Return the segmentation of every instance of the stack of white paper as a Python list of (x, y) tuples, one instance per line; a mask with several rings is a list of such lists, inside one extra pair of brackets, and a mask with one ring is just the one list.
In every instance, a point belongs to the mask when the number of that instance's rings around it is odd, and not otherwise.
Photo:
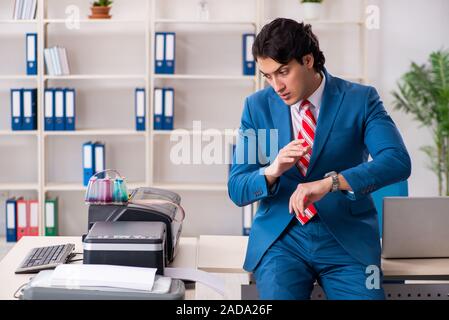
[(130, 289), (137, 290), (152, 291), (157, 268), (146, 268), (122, 266), (106, 265), (70, 264), (63, 264), (56, 267), (52, 275), (51, 286), (56, 286), (70, 288), (95, 287), (106, 287)]

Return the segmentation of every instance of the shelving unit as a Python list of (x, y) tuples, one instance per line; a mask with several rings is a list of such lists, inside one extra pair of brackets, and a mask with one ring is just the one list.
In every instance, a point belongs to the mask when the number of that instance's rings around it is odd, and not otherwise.
[(0, 136), (38, 136), (38, 132), (36, 131), (20, 131), (4, 130), (0, 130)]
[[(109, 19), (80, 19), (76, 21), (82, 24), (86, 23), (91, 24), (143, 24), (147, 22), (144, 20), (122, 19), (119, 20), (115, 19), (107, 20)], [(62, 19), (44, 19), (43, 22), (45, 24), (66, 24), (68, 20)]]
[(0, 80), (37, 80), (37, 76), (19, 75), (0, 75)]
[(197, 25), (201, 24), (208, 25), (251, 25), (256, 26), (256, 22), (254, 21), (249, 21), (251, 20), (246, 21), (218, 20), (206, 21), (196, 20), (192, 20), (172, 19), (156, 19), (155, 22), (157, 24), (192, 24)]
[(112, 129), (104, 130), (97, 130), (93, 129), (91, 130), (87, 130), (65, 131), (44, 131), (43, 135), (46, 136), (145, 136), (145, 131), (127, 130)]
[(39, 188), (38, 184), (28, 183), (9, 183), (5, 184), (4, 183), (0, 184), (0, 190), (3, 191), (14, 190), (12, 191), (31, 190), (37, 191), (40, 189)]
[[(11, 131), (8, 122), (0, 122), (0, 139), (29, 139), (26, 143), (35, 144), (35, 152), (29, 152), (36, 165), (36, 182), (0, 181), (0, 191), (31, 191), (36, 193), (40, 204), (40, 234), (44, 232), (44, 201), (47, 195), (60, 195), (67, 201), (59, 215), (64, 215), (60, 221), (67, 221), (75, 214), (86, 216), (87, 208), (83, 205), (73, 208), (74, 203), (81, 203), (85, 188), (81, 182), (81, 143), (88, 140), (106, 140), (107, 166), (117, 168), (128, 180), (128, 187), (151, 186), (173, 190), (180, 193), (188, 215), (184, 227), (185, 236), (197, 233), (239, 234), (241, 229), (241, 209), (234, 206), (228, 198), (226, 183), (228, 164), (214, 166), (174, 165), (169, 163), (170, 139), (172, 132), (153, 129), (153, 91), (155, 87), (168, 86), (175, 88), (175, 129), (186, 129), (175, 134), (192, 138), (198, 135), (208, 136), (235, 137), (241, 114), (244, 98), (266, 85), (258, 73), (254, 76), (243, 76), (241, 69), (241, 33), (260, 31), (264, 24), (278, 15), (291, 16), (300, 12), (298, 0), (210, 0), (211, 20), (203, 21), (195, 19), (196, 0), (114, 0), (111, 20), (87, 20), (87, 4), (80, 0), (73, 1), (80, 9), (80, 30), (65, 29), (64, 8), (73, 2), (68, 0), (38, 0), (37, 20), (12, 20), (6, 16), (12, 14), (13, 0), (9, 0), (10, 4), (0, 7), (0, 26), (27, 28), (38, 35), (38, 76), (28, 76), (16, 71), (20, 68), (0, 68), (0, 101), (9, 106), (9, 87), (38, 87), (38, 131)], [(44, 131), (43, 95), (45, 87), (77, 87), (77, 131)], [(177, 33), (176, 55), (176, 73), (172, 75), (154, 74), (154, 40), (156, 31), (173, 31)], [(73, 41), (81, 45), (67, 48), (73, 74), (64, 76), (51, 76), (44, 73), (43, 49), (60, 43), (70, 46)], [(146, 91), (146, 131), (134, 131), (134, 87), (144, 87)], [(320, 28), (358, 28), (362, 31), (358, 40), (365, 41), (363, 22), (358, 16), (345, 19), (333, 17), (310, 22)], [(83, 66), (88, 56), (81, 44), (85, 39), (99, 45), (90, 51), (97, 64), (91, 64), (92, 73)], [(340, 76), (349, 80), (367, 82), (366, 68), (362, 65), (359, 72), (343, 70)], [(62, 235), (75, 235), (85, 230), (85, 225), (75, 227), (67, 222), (61, 230)], [(135, 53), (135, 61), (120, 60), (121, 49), (127, 49), (126, 54)], [(191, 124), (192, 120), (202, 120), (204, 124), (201, 131), (193, 131)], [(133, 44), (136, 49), (120, 48), (122, 40), (126, 46)], [(10, 120), (9, 110), (0, 115)], [(279, 13), (269, 8), (279, 4)], [(72, 217), (78, 223), (86, 217)], [(24, 64), (24, 57), (16, 60), (18, 64)], [(102, 65), (101, 55), (109, 62)], [(106, 120), (99, 119), (102, 114), (107, 114)], [(103, 102), (102, 96), (111, 93)], [(179, 6), (189, 8), (182, 11)], [(130, 68), (119, 68), (124, 64)]]
[(47, 75), (43, 76), (43, 80), (99, 80), (123, 80), (128, 79), (133, 80), (137, 79), (138, 80), (144, 80), (146, 79), (145, 75), (130, 75), (122, 74), (124, 75), (117, 74), (119, 75), (110, 74), (112, 75), (102, 74), (92, 74), (88, 75), (87, 74), (83, 75), (64, 75), (60, 76), (56, 75)]
[(209, 136), (213, 135), (228, 136), (228, 135), (232, 136), (236, 136), (237, 134), (236, 130), (232, 130), (230, 129), (226, 130), (222, 129), (214, 129), (204, 130), (198, 131), (200, 130), (194, 130), (178, 129), (175, 133), (170, 131), (162, 130), (153, 130), (152, 133), (154, 135), (170, 136), (173, 135), (204, 135)]
[(1, 21), (0, 19), (0, 24), (37, 24), (37, 20), (20, 20), (6, 19), (2, 19)]
[(183, 74), (166, 75), (162, 74), (156, 74), (152, 77), (155, 79), (160, 79), (187, 80), (218, 80), (241, 81), (256, 81), (256, 78), (251, 76), (246, 76), (212, 75), (205, 75)]

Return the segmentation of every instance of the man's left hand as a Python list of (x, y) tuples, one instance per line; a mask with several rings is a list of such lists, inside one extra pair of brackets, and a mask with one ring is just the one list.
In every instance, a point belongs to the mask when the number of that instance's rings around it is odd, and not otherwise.
[(332, 184), (332, 176), (324, 179), (312, 182), (307, 183), (299, 184), (294, 192), (290, 198), (289, 203), (289, 212), (291, 213), (295, 212), (296, 216), (300, 216), (305, 217), (305, 210), (308, 206), (324, 197), (331, 190)]

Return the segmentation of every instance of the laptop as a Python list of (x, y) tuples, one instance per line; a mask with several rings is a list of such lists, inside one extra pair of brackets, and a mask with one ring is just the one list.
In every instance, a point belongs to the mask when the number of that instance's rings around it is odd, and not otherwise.
[(383, 201), (383, 226), (382, 249), (382, 257), (387, 258), (449, 258), (449, 197), (385, 197)]

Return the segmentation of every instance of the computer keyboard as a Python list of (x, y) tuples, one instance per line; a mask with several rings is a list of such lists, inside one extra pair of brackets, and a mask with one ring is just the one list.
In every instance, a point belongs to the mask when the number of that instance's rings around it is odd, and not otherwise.
[(16, 274), (25, 273), (36, 273), (42, 270), (50, 269), (54, 268), (60, 264), (64, 263), (70, 258), (74, 255), (75, 244), (68, 243), (70, 244), (65, 244), (52, 246), (38, 247), (31, 249), (25, 258), (15, 272)]

